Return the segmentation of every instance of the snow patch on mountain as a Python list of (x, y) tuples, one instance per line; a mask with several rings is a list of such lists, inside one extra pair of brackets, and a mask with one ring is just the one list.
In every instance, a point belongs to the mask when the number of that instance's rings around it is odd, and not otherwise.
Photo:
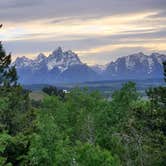
[(53, 51), (52, 55), (51, 53), (47, 59), (47, 64), (48, 70), (51, 70), (56, 67), (62, 72), (66, 70), (71, 66), (73, 65), (82, 64), (77, 55), (78, 54), (76, 54), (73, 52), (69, 50), (70, 51), (63, 52), (61, 47), (60, 47), (54, 51)]
[(18, 68), (28, 67), (31, 66), (31, 65), (33, 61), (33, 60), (30, 59), (24, 56), (22, 57), (18, 57), (14, 63), (13, 64)]
[(99, 74), (102, 74), (105, 70), (106, 69), (108, 64), (104, 65), (97, 65), (89, 66), (93, 69), (92, 70)]
[(106, 65), (95, 65), (90, 67), (82, 63), (78, 57), (74, 52), (70, 51), (63, 51), (61, 47), (59, 47), (48, 56), (48, 57), (41, 53), (34, 59), (30, 59), (26, 57), (17, 58), (13, 65), (15, 65), (17, 69), (19, 77), (20, 82), (25, 83), (45, 83), (68, 82), (78, 82), (89, 81), (104, 80), (127, 79), (140, 79), (163, 78), (163, 64), (162, 66), (163, 61), (166, 61), (166, 55), (155, 53), (148, 55), (143, 54), (142, 52), (126, 56), (121, 57), (114, 61)]
[(40, 53), (35, 60), (37, 63), (40, 63), (46, 59), (46, 56), (42, 53)]
[(131, 55), (118, 58), (115, 62), (111, 62), (108, 66), (104, 72), (105, 78), (106, 79), (115, 79), (113, 78), (120, 79), (133, 79), (158, 78), (162, 78), (163, 74), (163, 62), (166, 61), (166, 55), (161, 54), (157, 53), (153, 53), (150, 55), (146, 55), (141, 52), (134, 54)]
[(152, 72), (154, 63), (153, 59), (150, 57), (147, 58), (148, 63), (149, 67), (148, 65), (148, 74), (150, 74)]
[(15, 64), (17, 68), (30, 67), (31, 67), (32, 70), (38, 70), (42, 66), (46, 66), (49, 71), (54, 70), (52, 69), (57, 68), (62, 72), (66, 70), (70, 67), (74, 65), (82, 64), (82, 63), (78, 57), (75, 53), (69, 50), (70, 51), (63, 52), (61, 47), (59, 47), (54, 51), (47, 57), (42, 53), (39, 54), (36, 59), (33, 60), (25, 57), (19, 58), (18, 57), (14, 63)]
[[(132, 69), (135, 65), (135, 61), (132, 61), (130, 57), (131, 56), (127, 56), (125, 59), (126, 65), (128, 69)], [(117, 66), (115, 70), (116, 72), (117, 70)]]

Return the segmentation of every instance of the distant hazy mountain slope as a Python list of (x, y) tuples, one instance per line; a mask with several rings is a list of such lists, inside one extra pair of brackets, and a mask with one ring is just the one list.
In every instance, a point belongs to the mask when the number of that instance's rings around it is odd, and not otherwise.
[(81, 62), (77, 55), (74, 52), (70, 51), (63, 52), (61, 48), (61, 46), (54, 51), (47, 57), (43, 54), (39, 54), (37, 58), (33, 60), (25, 57), (17, 58), (13, 65), (15, 65), (17, 69), (19, 77), (19, 81), (24, 84), (29, 84), (46, 83), (67, 82), (73, 82), (88, 81), (92, 81), (97, 79), (97, 74), (89, 67)]
[(91, 66), (92, 70), (99, 74), (101, 74), (106, 70), (107, 66), (108, 65), (95, 65)]
[(156, 78), (162, 78), (163, 76), (163, 67), (162, 62), (165, 61), (166, 61), (166, 55), (155, 53), (154, 53), (149, 56), (146, 55), (142, 53), (137, 53), (139, 54), (135, 54), (124, 57), (118, 58), (115, 62), (111, 62), (107, 67), (103, 74), (104, 78), (107, 79), (137, 79)]
[(47, 57), (42, 53), (38, 55), (36, 59), (32, 60), (25, 57), (17, 58), (13, 65), (15, 65), (17, 69), (19, 77), (19, 81), (24, 84), (39, 84), (44, 83), (51, 84), (59, 82), (79, 82), (92, 81), (105, 80), (128, 79), (138, 79), (159, 78), (163, 78), (163, 69), (162, 62), (166, 60), (166, 55), (154, 53), (148, 56), (142, 53), (133, 54), (131, 55), (119, 58), (115, 62), (111, 62), (106, 65), (97, 65), (89, 67), (81, 62), (78, 56), (74, 52), (70, 51), (63, 52), (60, 46)]

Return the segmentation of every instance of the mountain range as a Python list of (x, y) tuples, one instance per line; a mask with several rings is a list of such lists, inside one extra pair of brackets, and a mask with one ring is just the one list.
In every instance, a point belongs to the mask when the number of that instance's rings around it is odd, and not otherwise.
[(63, 52), (62, 48), (60, 46), (47, 57), (44, 54), (40, 53), (37, 57), (37, 58), (33, 60), (26, 57), (21, 57), (17, 58), (13, 64), (14, 66), (15, 64), (18, 74), (19, 78), (19, 82), (23, 84), (42, 84), (40, 83), (49, 84), (59, 83), (64, 82), (62, 83), (69, 82), (80, 82), (97, 80), (98, 76), (98, 74), (85, 64), (81, 62), (77, 55), (74, 52), (70, 51)]
[(67, 83), (74, 83), (81, 82), (107, 80), (130, 79), (144, 79), (163, 78), (163, 69), (162, 62), (166, 60), (166, 55), (161, 54), (157, 53), (153, 53), (150, 55), (146, 55), (140, 52), (140, 53), (130, 55), (118, 58), (116, 61), (108, 63), (107, 65), (101, 65), (89, 66), (81, 62), (78, 56), (74, 52), (70, 51), (63, 51), (61, 47), (59, 47), (54, 51), (47, 57), (41, 53), (34, 59), (30, 59), (26, 57), (18, 57), (13, 63), (16, 67), (18, 74), (19, 78), (19, 82), (23, 84), (44, 84)]

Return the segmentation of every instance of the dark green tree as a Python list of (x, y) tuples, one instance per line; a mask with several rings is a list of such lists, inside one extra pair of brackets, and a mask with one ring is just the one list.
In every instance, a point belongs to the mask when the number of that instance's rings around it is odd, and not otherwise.
[(0, 165), (26, 165), (28, 164), (24, 164), (26, 157), (27, 152), (29, 148), (29, 136), (33, 133), (34, 125), (33, 121), (35, 117), (35, 113), (33, 109), (31, 108), (30, 103), (29, 96), (29, 92), (25, 91), (21, 86), (17, 84), (17, 74), (16, 70), (14, 66), (11, 66), (11, 54), (7, 55), (1, 43), (0, 44)]
[(164, 79), (166, 82), (166, 61), (164, 62), (163, 62), (164, 74)]
[(49, 87), (44, 87), (42, 90), (43, 92), (50, 96), (58, 96), (60, 100), (64, 100), (65, 96), (65, 94), (63, 90), (62, 89), (58, 90), (55, 86), (47, 86)]
[(45, 86), (42, 90), (42, 91), (50, 96), (53, 95), (57, 96), (58, 95), (58, 91), (56, 87), (50, 86), (46, 87)]
[[(166, 155), (166, 149), (165, 151), (166, 143), (166, 96), (166, 87), (164, 86), (158, 86), (160, 87), (151, 88), (147, 90), (147, 95), (149, 99), (150, 105), (150, 107), (146, 112), (144, 108), (141, 112), (141, 119), (139, 119), (139, 122), (143, 121), (144, 122), (143, 127), (146, 128), (147, 128), (146, 137), (146, 143), (145, 143), (147, 147), (146, 149), (147, 153), (150, 157), (149, 164), (154, 165), (165, 165), (166, 163), (166, 159), (165, 161)], [(164, 73), (164, 78), (166, 82), (166, 62), (163, 63)], [(151, 153), (151, 157), (150, 155)]]
[(11, 63), (11, 54), (7, 55), (3, 48), (1, 41), (0, 44), (0, 85), (3, 86), (1, 85), (10, 86), (15, 86), (17, 83), (17, 73), (15, 67), (16, 66), (12, 66), (10, 65)]

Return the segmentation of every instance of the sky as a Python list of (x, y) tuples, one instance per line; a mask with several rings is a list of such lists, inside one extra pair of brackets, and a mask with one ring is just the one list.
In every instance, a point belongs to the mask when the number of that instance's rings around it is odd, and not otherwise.
[(34, 58), (41, 52), (46, 54), (47, 56), (60, 45), (65, 51), (70, 50), (76, 52), (82, 61), (90, 65), (99, 64), (105, 64), (115, 60), (119, 57), (139, 52), (143, 52), (146, 54), (150, 54), (153, 52), (157, 52), (166, 54), (166, 0), (0, 0), (0, 21), (3, 25), (3, 27), (0, 31), (0, 40), (2, 41), (6, 51), (12, 53), (13, 60), (19, 56), (26, 56), (30, 58)]

